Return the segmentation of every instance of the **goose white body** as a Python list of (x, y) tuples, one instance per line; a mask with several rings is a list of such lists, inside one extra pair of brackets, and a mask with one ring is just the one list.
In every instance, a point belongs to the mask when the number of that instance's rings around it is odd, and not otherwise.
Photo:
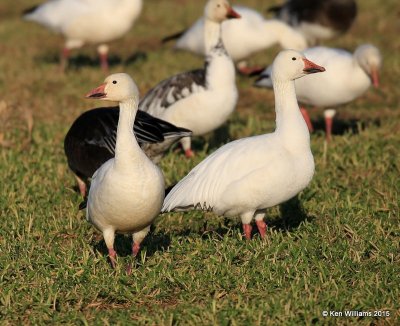
[(162, 211), (185, 210), (194, 208), (212, 211), (219, 215), (230, 216), (240, 216), (245, 230), (246, 238), (250, 238), (249, 223), (255, 218), (262, 237), (265, 232), (265, 225), (262, 221), (265, 214), (265, 209), (281, 203), (293, 197), (307, 186), (311, 180), (314, 173), (314, 161), (310, 146), (310, 138), (307, 126), (300, 112), (296, 98), (293, 80), (305, 75), (306, 68), (311, 67), (323, 72), (323, 68), (318, 66), (307, 60), (299, 52), (288, 50), (278, 55), (274, 62), (275, 75), (274, 86), (277, 120), (277, 127), (274, 133), (241, 139), (227, 144), (223, 146), (199, 164), (171, 190), (164, 201)]
[[(325, 67), (327, 71), (323, 74), (314, 74), (301, 79), (295, 80), (295, 85), (297, 97), (301, 103), (322, 107), (329, 107), (336, 106), (350, 102), (357, 98), (367, 91), (371, 84), (370, 65), (373, 65), (377, 70), (381, 63), (379, 52), (376, 48), (369, 45), (361, 45), (353, 54), (344, 50), (325, 47), (315, 47), (307, 49), (303, 53), (311, 60)], [(272, 82), (270, 75), (272, 67), (270, 66), (261, 74), (259, 79), (254, 85), (261, 87), (272, 87)]]
[(63, 35), (67, 39), (66, 43), (66, 47), (70, 49), (79, 47), (86, 43), (105, 43), (123, 36), (131, 28), (133, 23), (138, 17), (142, 8), (142, 0), (53, 0), (45, 3), (39, 6), (34, 10), (24, 16), (25, 19), (36, 22), (54, 31)]
[[(255, 53), (277, 44), (284, 48), (289, 48), (299, 50), (305, 49), (307, 45), (305, 38), (298, 32), (284, 22), (274, 19), (266, 20), (261, 14), (254, 10), (246, 7), (234, 6), (233, 8), (241, 15), (241, 19), (225, 21), (222, 25), (222, 39), (226, 49), (231, 58), (236, 62), (242, 60)], [(199, 55), (204, 55), (205, 52), (203, 31), (204, 27), (204, 18), (201, 18), (180, 37), (176, 43), (175, 48), (187, 50)]]
[(113, 247), (116, 232), (133, 234), (133, 244), (132, 253), (136, 255), (142, 241), (149, 231), (152, 222), (159, 212), (164, 198), (164, 179), (160, 169), (142, 152), (133, 132), (133, 126), (138, 107), (139, 93), (136, 85), (128, 75), (119, 73), (109, 76), (103, 84), (89, 93), (88, 97), (120, 102), (120, 109), (115, 148), (115, 157), (103, 164), (93, 175), (87, 203), (87, 219), (103, 233), (113, 267), (116, 253)]
[(318, 63), (326, 68), (326, 73), (307, 76), (307, 78), (300, 79), (295, 81), (296, 92), (299, 102), (321, 107), (328, 107), (340, 105), (352, 101), (362, 95), (371, 86), (371, 79), (359, 64), (352, 54), (346, 51), (337, 49), (332, 49), (324, 47), (317, 47), (306, 50), (304, 54), (311, 60)]
[[(191, 207), (200, 208), (206, 210), (211, 210), (217, 214), (231, 217), (241, 215), (243, 223), (250, 223), (256, 213), (281, 203), (293, 197), (307, 186), (311, 180), (314, 172), (314, 162), (310, 148), (297, 151), (285, 145), (285, 141), (281, 139), (279, 134), (268, 134), (234, 141), (222, 147), (193, 169), (170, 193), (164, 202), (163, 211), (169, 211), (175, 208), (184, 209)], [(298, 123), (303, 133), (307, 132), (306, 126)]]
[(162, 172), (144, 155), (138, 160), (132, 159), (125, 167), (121, 168), (115, 163), (115, 159), (111, 159), (102, 165), (94, 174), (89, 192), (87, 210), (88, 220), (96, 226), (101, 232), (135, 233), (139, 232), (148, 227), (160, 211), (164, 194), (164, 186)]

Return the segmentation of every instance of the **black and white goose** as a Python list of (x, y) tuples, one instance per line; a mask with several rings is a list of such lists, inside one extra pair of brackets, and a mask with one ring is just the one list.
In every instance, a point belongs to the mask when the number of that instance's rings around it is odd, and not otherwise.
[[(227, 0), (208, 0), (205, 9), (205, 26), (204, 30), (206, 54), (205, 68), (179, 74), (163, 81), (147, 93), (139, 105), (139, 109), (178, 126), (191, 130), (195, 136), (205, 134), (214, 130), (225, 122), (236, 106), (238, 94), (235, 82), (235, 70), (233, 62), (227, 53), (221, 39), (221, 23), (227, 19), (241, 17), (231, 7)], [(187, 157), (193, 156), (190, 137), (181, 138), (181, 143)]]
[(288, 0), (282, 5), (269, 8), (268, 10), (275, 13), (277, 17), (291, 25), (300, 31), (306, 38), (309, 44), (315, 44), (321, 40), (328, 39), (345, 32), (350, 28), (356, 17), (357, 13), (357, 5), (355, 0)]
[[(75, 120), (65, 137), (64, 144), (64, 150), (70, 168), (75, 175), (82, 196), (85, 197), (89, 183), (89, 180), (97, 169), (104, 163), (115, 156), (115, 150), (118, 120), (120, 112), (119, 107), (105, 107), (90, 110), (85, 112)], [(190, 136), (191, 132), (186, 129), (177, 127), (165, 121), (154, 117), (147, 113), (142, 111), (138, 111), (133, 128), (135, 135), (140, 146), (145, 153), (154, 163), (158, 163), (161, 159), (165, 151), (174, 143), (183, 137)]]
[(116, 253), (114, 249), (114, 243), (115, 233), (123, 233), (132, 234), (133, 239), (132, 252), (133, 256), (137, 255), (142, 241), (146, 236), (150, 229), (151, 224), (160, 211), (164, 197), (164, 178), (160, 169), (147, 157), (138, 144), (133, 131), (133, 126), (138, 108), (139, 94), (136, 84), (127, 74), (120, 73), (111, 75), (105, 79), (104, 83), (87, 94), (88, 98), (119, 102), (120, 112), (116, 137), (115, 157), (102, 164), (93, 175), (87, 203), (87, 220), (103, 233), (104, 238), (112, 265), (115, 266)]

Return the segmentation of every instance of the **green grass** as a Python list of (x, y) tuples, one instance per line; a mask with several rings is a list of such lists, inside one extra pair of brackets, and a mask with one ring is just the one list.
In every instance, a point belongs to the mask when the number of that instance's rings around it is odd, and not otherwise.
[[(19, 11), (33, 4), (27, 0), (0, 3), (0, 98), (10, 107), (9, 116), (1, 112), (0, 135), (12, 143), (8, 148), (0, 146), (0, 210), (2, 225), (0, 229), (0, 318), (2, 325), (27, 324), (62, 324), (238, 325), (315, 324), (399, 324), (400, 229), (399, 224), (400, 180), (399, 96), (398, 79), (400, 72), (397, 1), (359, 0), (360, 14), (350, 33), (327, 44), (352, 49), (358, 44), (368, 42), (376, 44), (383, 53), (382, 87), (339, 109), (338, 120), (356, 118), (368, 125), (356, 133), (349, 132), (335, 136), (329, 148), (325, 148), (323, 132), (312, 135), (312, 146), (316, 164), (316, 173), (311, 185), (294, 200), (268, 211), (267, 220), (269, 227), (265, 242), (256, 235), (252, 241), (243, 241), (239, 219), (226, 219), (202, 212), (178, 213), (159, 216), (138, 257), (135, 261), (132, 275), (127, 276), (123, 267), (129, 260), (129, 238), (117, 237), (118, 267), (114, 272), (108, 264), (102, 237), (77, 209), (81, 197), (73, 190), (74, 180), (67, 167), (63, 151), (63, 137), (76, 116), (97, 103), (83, 100), (83, 95), (106, 77), (96, 66), (74, 64), (65, 75), (58, 74), (55, 60), (61, 40), (44, 29), (20, 20)], [(164, 1), (146, 0), (143, 15), (128, 36), (112, 44), (112, 54), (123, 61), (137, 51), (145, 52), (148, 57), (126, 65), (113, 65), (111, 72), (126, 71), (135, 77), (143, 93), (162, 79), (177, 72), (201, 66), (203, 61), (186, 53), (172, 53), (169, 47), (160, 47), (157, 42), (164, 34), (184, 27), (199, 14), (202, 3), (190, 1)], [(251, 88), (251, 80), (239, 77), (240, 97), (238, 108), (226, 126), (213, 137), (195, 141), (199, 153), (192, 162), (171, 151), (161, 163), (168, 184), (175, 182), (224, 141), (270, 131), (274, 129), (273, 95), (271, 91)], [(390, 311), (390, 317), (345, 318), (321, 316), (324, 310)], [(34, 125), (31, 146), (23, 146), (28, 132), (24, 117), (29, 110), (33, 112)], [(274, 48), (252, 58), (252, 62), (262, 64), (270, 62), (279, 48)], [(94, 47), (79, 50), (79, 56), (95, 58)], [(265, 1), (240, 1), (261, 10), (267, 5)], [(321, 110), (311, 110), (312, 119), (322, 116)]]

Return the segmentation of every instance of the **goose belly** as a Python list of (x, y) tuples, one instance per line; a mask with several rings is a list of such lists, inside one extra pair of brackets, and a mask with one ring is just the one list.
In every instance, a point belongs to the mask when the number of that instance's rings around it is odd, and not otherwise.
[[(329, 76), (315, 76), (317, 77), (309, 75), (305, 81), (299, 80), (295, 80), (296, 93), (298, 100), (302, 103), (316, 106), (325, 107), (341, 105), (352, 101), (363, 94), (368, 89), (370, 82), (367, 76), (358, 76), (361, 78), (357, 78), (357, 83), (351, 83), (348, 76), (343, 76), (344, 78), (340, 76), (333, 77), (333, 79)], [(357, 75), (354, 73), (352, 78)]]
[(155, 217), (159, 214), (164, 197), (164, 182), (160, 171), (155, 177), (152, 182), (142, 182), (140, 179), (147, 174), (132, 176), (115, 173), (110, 173), (102, 179), (101, 185), (92, 183), (89, 193), (88, 208), (89, 219), (98, 229), (102, 231), (107, 228), (111, 227), (117, 232), (133, 232), (138, 231), (151, 224)]
[(172, 107), (167, 109), (165, 113), (161, 118), (171, 123), (181, 127), (186, 128), (192, 131), (193, 135), (202, 135), (214, 130), (226, 122), (230, 114), (234, 111), (237, 99), (237, 94), (234, 90), (226, 92), (219, 92), (207, 91), (195, 94), (188, 98), (180, 101)]
[(226, 191), (223, 192), (219, 202), (214, 209), (217, 214), (228, 216), (236, 216), (249, 211), (254, 211), (261, 210), (278, 205), (294, 197), (308, 185), (312, 179), (314, 172), (314, 161), (311, 152), (301, 157), (296, 156), (291, 160), (276, 162), (270, 162), (263, 168), (257, 170), (238, 181), (230, 184)]
[(132, 20), (122, 19), (118, 20), (102, 14), (100, 18), (98, 15), (84, 15), (86, 16), (79, 17), (65, 27), (62, 32), (68, 38), (81, 40), (90, 43), (96, 43), (107, 42), (123, 36), (130, 28), (132, 24)]

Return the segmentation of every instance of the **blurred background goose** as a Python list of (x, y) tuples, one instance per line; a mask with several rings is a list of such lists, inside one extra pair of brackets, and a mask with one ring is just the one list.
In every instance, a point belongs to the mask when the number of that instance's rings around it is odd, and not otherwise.
[[(243, 60), (255, 53), (261, 51), (278, 43), (282, 48), (287, 49), (304, 50), (307, 46), (307, 42), (303, 35), (284, 22), (276, 19), (266, 19), (258, 12), (250, 8), (241, 6), (234, 6), (233, 8), (241, 17), (241, 19), (225, 21), (222, 25), (222, 39), (228, 53), (234, 62), (238, 63), (239, 71), (245, 74), (251, 73), (253, 69), (247, 67)], [(201, 55), (205, 55), (204, 38), (204, 18), (200, 18), (188, 29), (173, 35), (164, 38), (163, 43), (177, 38), (174, 48), (178, 49), (187, 50), (196, 54)]]
[(351, 27), (357, 15), (357, 5), (355, 0), (287, 0), (283, 5), (272, 7), (267, 10), (273, 12), (278, 18), (294, 27), (305, 36), (310, 45), (314, 45), (323, 40), (329, 39), (345, 32)]
[(223, 146), (200, 163), (170, 191), (164, 201), (162, 212), (168, 212), (178, 210), (199, 209), (212, 211), (219, 215), (228, 216), (240, 216), (245, 236), (249, 240), (251, 236), (251, 222), (254, 218), (261, 236), (265, 237), (266, 227), (264, 219), (266, 209), (281, 203), (293, 197), (306, 187), (311, 180), (314, 173), (314, 161), (310, 146), (310, 139), (309, 132), (300, 112), (295, 93), (294, 80), (310, 73), (323, 72), (323, 68), (306, 59), (303, 54), (293, 50), (281, 51), (274, 61), (272, 71), (272, 78), (275, 96), (276, 116), (276, 129), (274, 133), (256, 136), (237, 140)]
[[(139, 109), (147, 112), (154, 116), (169, 122), (177, 126), (191, 130), (194, 136), (202, 135), (214, 130), (223, 124), (234, 110), (237, 102), (238, 96), (235, 80), (235, 71), (233, 62), (227, 53), (221, 38), (221, 23), (228, 19), (241, 17), (231, 7), (227, 0), (209, 0), (206, 5), (204, 13), (205, 19), (205, 24), (203, 29), (206, 52), (205, 68), (179, 74), (163, 81), (147, 93), (140, 103)], [(184, 137), (181, 141), (186, 157), (192, 157), (194, 154), (191, 148), (191, 137)]]
[(119, 73), (108, 76), (104, 83), (87, 94), (88, 98), (119, 102), (120, 111), (115, 146), (115, 157), (107, 161), (94, 173), (89, 191), (87, 205), (87, 219), (98, 229), (102, 232), (108, 251), (112, 266), (115, 267), (116, 253), (114, 249), (115, 232), (124, 233), (129, 233), (133, 234), (132, 255), (136, 256), (140, 248), (140, 244), (150, 230), (150, 226), (154, 219), (159, 213), (164, 197), (164, 178), (161, 171), (144, 153), (137, 142), (133, 130), (134, 122), (138, 107), (139, 97), (138, 87), (128, 74)]
[(64, 70), (68, 62), (70, 50), (82, 47), (85, 43), (97, 44), (101, 65), (105, 71), (108, 67), (108, 53), (109, 49), (106, 43), (119, 38), (129, 31), (133, 24), (140, 14), (142, 7), (142, 0), (51, 0), (40, 5), (24, 11), (24, 19), (38, 23), (50, 29), (55, 32), (62, 34), (66, 40), (61, 56), (61, 68)]
[[(382, 59), (379, 49), (370, 44), (364, 44), (357, 47), (353, 53), (340, 49), (324, 47), (316, 47), (305, 50), (304, 54), (313, 61), (326, 67), (326, 73), (309, 76), (295, 81), (296, 93), (298, 99), (301, 103), (319, 107), (332, 107), (341, 105), (352, 101), (360, 96), (367, 91), (371, 84), (375, 87), (379, 87), (379, 73), (382, 63)], [(272, 65), (263, 71), (255, 83), (255, 86), (262, 87), (272, 87), (273, 83), (271, 77)], [(326, 134), (327, 140), (331, 140), (331, 134), (333, 111), (329, 111), (325, 116), (326, 124)], [(309, 126), (311, 132), (313, 129), (310, 119), (306, 110), (303, 107), (302, 111)]]

